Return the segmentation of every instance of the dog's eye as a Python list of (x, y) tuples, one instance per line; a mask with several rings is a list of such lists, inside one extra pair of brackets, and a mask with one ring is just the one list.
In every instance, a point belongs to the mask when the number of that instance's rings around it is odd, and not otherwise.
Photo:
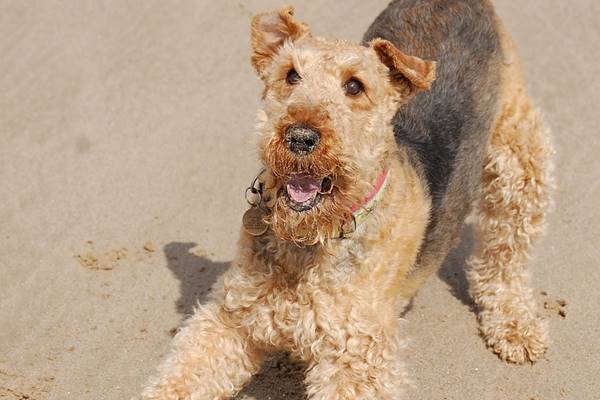
[(286, 82), (290, 85), (294, 85), (298, 83), (301, 79), (300, 75), (297, 72), (294, 68), (293, 68), (289, 70), (286, 77)]
[(351, 96), (356, 96), (364, 91), (364, 87), (362, 83), (356, 79), (354, 78), (349, 79), (344, 85), (344, 89), (346, 93), (347, 94)]

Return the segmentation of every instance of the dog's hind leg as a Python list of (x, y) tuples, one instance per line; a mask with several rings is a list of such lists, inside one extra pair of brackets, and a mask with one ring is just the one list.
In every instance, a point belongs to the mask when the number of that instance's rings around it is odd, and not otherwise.
[(550, 204), (549, 192), (552, 186), (551, 165), (552, 146), (547, 131), (543, 128), (540, 115), (532, 106), (524, 88), (514, 85), (505, 100), (491, 136), (483, 170), (480, 197), (475, 207), (477, 220), (475, 229), (479, 240), (478, 248), (470, 261), (468, 276), (471, 294), (477, 306), (481, 333), (487, 343), (503, 360), (518, 363), (538, 360), (545, 351), (549, 342), (546, 325), (537, 314), (535, 301), (528, 282), (529, 278), (526, 266), (534, 242), (543, 231), (546, 214)]

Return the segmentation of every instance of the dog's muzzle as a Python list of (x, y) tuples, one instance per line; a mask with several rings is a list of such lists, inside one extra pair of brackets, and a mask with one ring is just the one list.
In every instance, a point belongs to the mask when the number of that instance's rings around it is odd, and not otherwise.
[(314, 151), (318, 146), (320, 139), (320, 133), (316, 130), (308, 126), (301, 124), (292, 125), (287, 128), (285, 132), (285, 142), (289, 150), (295, 154), (300, 155), (307, 155)]

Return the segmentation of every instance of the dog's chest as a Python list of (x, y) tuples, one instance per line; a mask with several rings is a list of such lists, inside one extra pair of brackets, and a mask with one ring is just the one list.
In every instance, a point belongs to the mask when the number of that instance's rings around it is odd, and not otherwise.
[(289, 351), (301, 356), (304, 351), (342, 327), (351, 307), (350, 300), (350, 290), (354, 267), (351, 253), (345, 250), (336, 252), (335, 256), (330, 256), (319, 259), (319, 264), (306, 266), (298, 265), (278, 266), (273, 269), (269, 278), (262, 281), (259, 290), (261, 294), (248, 311), (245, 321), (251, 335), (257, 342)]

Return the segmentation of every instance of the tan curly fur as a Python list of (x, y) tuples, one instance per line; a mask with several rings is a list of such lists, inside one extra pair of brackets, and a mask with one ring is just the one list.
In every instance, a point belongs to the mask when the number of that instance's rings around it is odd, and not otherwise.
[[(160, 377), (143, 393), (146, 399), (202, 399), (225, 398), (239, 390), (269, 351), (285, 350), (308, 364), (307, 391), (311, 399), (400, 399), (407, 377), (398, 351), (404, 346), (398, 330), (400, 303), (398, 296), (399, 283), (416, 257), (428, 219), (429, 201), (417, 174), (411, 167), (405, 154), (399, 154), (394, 142), (390, 121), (399, 103), (408, 100), (390, 82), (389, 71), (375, 50), (337, 40), (330, 41), (314, 37), (290, 18), (290, 8), (275, 13), (258, 15), (252, 24), (254, 53), (252, 61), (265, 83), (265, 108), (257, 114), (258, 148), (267, 170), (263, 197), (271, 212), (267, 219), (271, 229), (261, 237), (252, 237), (242, 230), (237, 257), (223, 278), (222, 287), (213, 303), (201, 306), (175, 338), (172, 353), (160, 367)], [(281, 195), (283, 180), (290, 172), (306, 172), (319, 177), (332, 175), (334, 192), (311, 211), (296, 213), (285, 205)], [(384, 199), (357, 232), (356, 240), (330, 240), (334, 229), (351, 216), (351, 206), (360, 201), (371, 188), (376, 177), (387, 164), (391, 177)], [(321, 132), (321, 144), (316, 152), (302, 159), (292, 156), (282, 143), (283, 127), (298, 122), (309, 123)], [(340, 79), (358, 74), (368, 86), (369, 95), (350, 100), (340, 89)], [(281, 82), (292, 64), (303, 77), (303, 86), (293, 91)], [(303, 34), (293, 42), (287, 35), (276, 53), (272, 53), (263, 41), (273, 42), (281, 29)]]
[[(368, 399), (402, 399), (409, 379), (400, 354), (406, 343), (399, 328), (399, 316), (406, 302), (404, 285), (421, 249), (433, 207), (421, 172), (414, 168), (407, 151), (395, 143), (391, 120), (398, 108), (421, 90), (428, 90), (435, 76), (435, 64), (400, 52), (390, 43), (379, 39), (366, 46), (312, 36), (307, 25), (293, 20), (291, 7), (256, 16), (252, 23), (252, 63), (265, 84), (263, 109), (257, 113), (257, 146), (265, 168), (263, 201), (268, 232), (255, 237), (241, 230), (236, 257), (214, 289), (212, 301), (199, 307), (174, 339), (172, 350), (143, 394), (143, 399), (166, 400), (226, 399), (240, 390), (270, 352), (285, 351), (307, 364), (306, 382), (308, 398), (315, 400)], [(533, 240), (540, 233), (548, 201), (550, 144), (520, 82), (514, 80), (520, 72), (515, 62), (506, 68), (501, 103), (483, 170), (481, 197), (476, 206), (481, 244), (471, 263), (469, 278), (473, 296), (478, 306), (482, 333), (489, 345), (504, 359), (516, 362), (537, 359), (548, 343), (544, 326), (537, 318), (524, 267)], [(286, 178), (300, 171), (319, 178), (330, 176), (334, 190), (311, 209), (300, 213), (287, 206), (284, 197)], [(360, 202), (386, 166), (390, 172), (388, 185), (377, 207), (349, 238), (341, 240), (333, 236), (338, 226), (351, 217), (353, 205)], [(289, 152), (284, 143), (284, 130), (297, 122), (319, 129), (322, 141), (314, 152), (300, 159)], [(359, 77), (366, 88), (364, 96), (347, 96), (340, 86), (351, 77)], [(302, 76), (302, 85), (292, 87), (284, 82), (291, 67)]]
[(550, 206), (550, 194), (553, 184), (551, 156), (554, 152), (548, 131), (544, 128), (539, 111), (532, 106), (522, 80), (521, 68), (512, 43), (506, 32), (501, 31), (507, 67), (504, 72), (504, 78), (501, 112), (491, 136), (483, 171), (481, 196), (476, 205), (476, 230), (479, 237), (479, 245), (470, 262), (471, 268), (468, 272), (471, 294), (479, 308), (479, 316), (481, 333), (489, 346), (504, 360), (517, 363), (538, 360), (546, 350), (549, 342), (546, 325), (537, 314), (535, 302), (528, 284), (529, 277), (525, 265), (531, 253), (533, 243), (543, 232), (546, 214)]

